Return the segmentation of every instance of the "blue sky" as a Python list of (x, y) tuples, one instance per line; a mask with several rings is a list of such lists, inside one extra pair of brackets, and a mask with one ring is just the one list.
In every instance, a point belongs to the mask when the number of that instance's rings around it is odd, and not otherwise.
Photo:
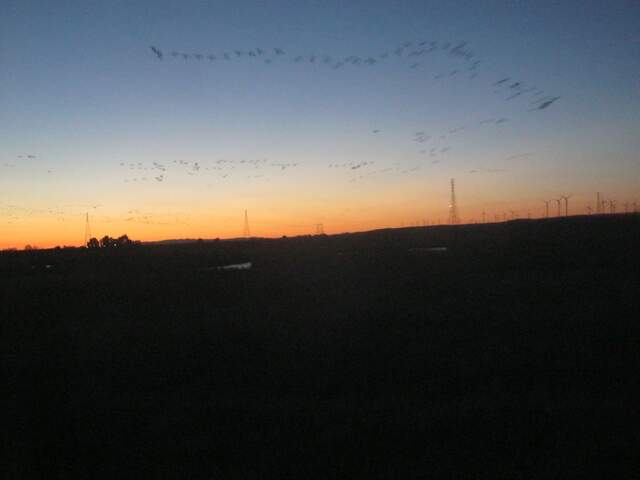
[[(179, 236), (231, 236), (241, 231), (243, 208), (250, 209), (259, 235), (307, 233), (320, 220), (328, 232), (392, 226), (405, 222), (446, 218), (448, 177), (457, 178), (462, 219), (477, 218), (479, 210), (502, 211), (508, 207), (540, 215), (540, 199), (574, 192), (576, 208), (586, 208), (599, 189), (622, 202), (639, 201), (640, 170), (640, 3), (628, 1), (346, 2), (166, 2), (45, 2), (5, 0), (0, 6), (0, 235), (7, 239), (0, 247), (26, 243), (72, 242), (83, 212), (91, 205), (97, 229), (106, 234), (116, 228), (145, 239)], [(474, 57), (464, 61), (443, 50), (411, 57), (420, 41), (463, 42)], [(547, 109), (533, 111), (528, 87), (561, 98)], [(523, 95), (506, 101), (510, 90), (495, 91), (494, 83), (505, 76), (522, 83)], [(331, 66), (350, 55), (376, 58), (376, 65)], [(270, 53), (271, 64), (245, 53), (258, 48)], [(216, 55), (216, 61), (196, 60), (196, 53)], [(420, 130), (432, 137), (420, 144), (414, 137)], [(407, 41), (413, 44), (397, 56), (392, 51)], [(487, 118), (506, 119), (501, 124), (479, 124)], [(170, 51), (189, 53), (189, 60), (172, 57)], [(157, 46), (165, 56), (157, 59), (148, 46)], [(273, 47), (283, 48), (285, 55), (273, 55)], [(222, 60), (222, 52), (231, 52), (232, 61)], [(146, 212), (139, 218), (128, 211)]]

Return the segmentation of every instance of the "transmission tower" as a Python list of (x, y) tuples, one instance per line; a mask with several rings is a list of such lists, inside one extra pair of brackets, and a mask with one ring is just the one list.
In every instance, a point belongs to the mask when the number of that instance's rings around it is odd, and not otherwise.
[(315, 225), (315, 231), (316, 235), (324, 235), (324, 231), (323, 224), (321, 223), (319, 223)]
[(452, 225), (458, 225), (459, 221), (455, 191), (455, 181), (453, 178), (450, 180), (451, 196), (449, 208), (449, 223)]
[(244, 215), (244, 228), (243, 235), (245, 238), (249, 238), (250, 236), (250, 230), (249, 226), (248, 215), (247, 210), (245, 210)]
[(89, 220), (89, 215), (90, 214), (86, 213), (85, 220), (85, 224), (84, 241), (83, 246), (87, 247), (88, 242), (91, 237), (91, 232)]

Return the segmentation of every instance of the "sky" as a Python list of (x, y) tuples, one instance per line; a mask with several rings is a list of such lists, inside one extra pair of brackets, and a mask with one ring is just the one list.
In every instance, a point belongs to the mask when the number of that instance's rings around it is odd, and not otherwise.
[(581, 214), (595, 207), (596, 192), (616, 202), (619, 213), (640, 199), (640, 3), (636, 1), (307, 1), (57, 1), (3, 0), (0, 4), (0, 248), (83, 244), (87, 213), (93, 237), (123, 235), (145, 241), (178, 238), (228, 238), (242, 236), (246, 209), (252, 236), (312, 235), (320, 223), (330, 233), (448, 222), (451, 178), (455, 178), (457, 205), (462, 222), (545, 215), (545, 201), (571, 194), (570, 213)]

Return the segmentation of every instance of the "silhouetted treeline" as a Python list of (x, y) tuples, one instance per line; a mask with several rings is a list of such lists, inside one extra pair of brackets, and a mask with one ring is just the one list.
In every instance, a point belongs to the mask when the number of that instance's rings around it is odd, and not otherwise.
[(131, 240), (126, 234), (116, 238), (113, 238), (108, 236), (104, 236), (99, 240), (94, 237), (88, 240), (86, 247), (91, 249), (100, 248), (119, 248), (128, 247), (140, 244), (140, 241)]

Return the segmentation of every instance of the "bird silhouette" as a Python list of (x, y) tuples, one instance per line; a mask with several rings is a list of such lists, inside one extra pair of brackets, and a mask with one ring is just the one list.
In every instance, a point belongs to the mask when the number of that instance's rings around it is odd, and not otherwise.
[(163, 59), (163, 53), (159, 49), (154, 46), (150, 46), (150, 48), (160, 61), (161, 60)]
[(545, 100), (540, 103), (534, 110), (543, 110), (549, 107), (550, 106), (559, 99), (562, 97), (558, 96), (555, 96), (557, 97), (552, 97)]

